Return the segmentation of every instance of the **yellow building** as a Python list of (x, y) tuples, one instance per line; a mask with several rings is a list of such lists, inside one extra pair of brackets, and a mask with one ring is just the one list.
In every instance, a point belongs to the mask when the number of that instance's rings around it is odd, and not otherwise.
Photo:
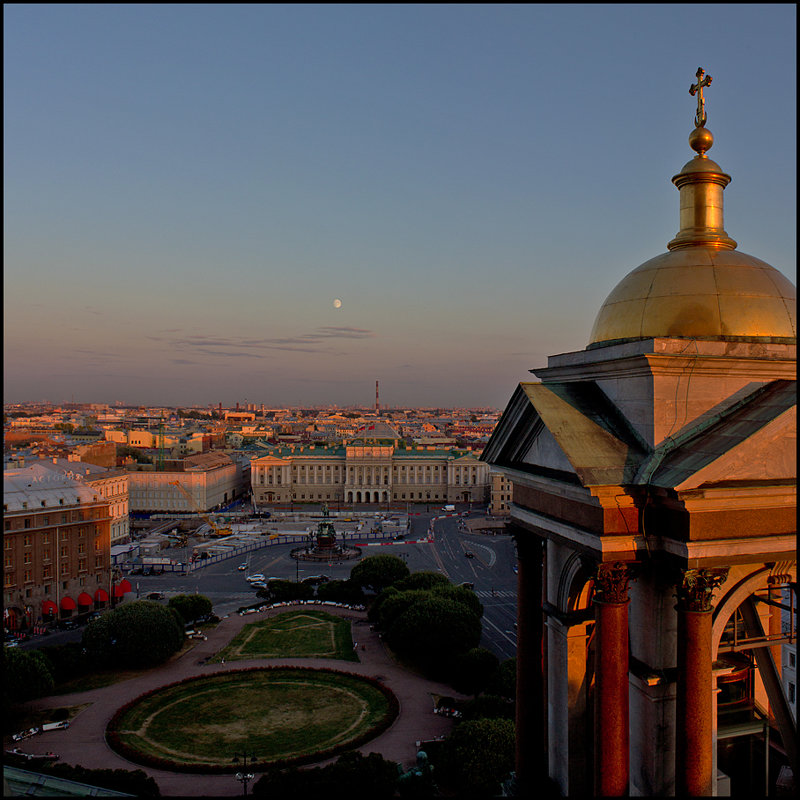
[(258, 505), (282, 504), (293, 502), (341, 502), (349, 504), (402, 502), (421, 503), (451, 502), (484, 503), (489, 497), (489, 467), (470, 452), (455, 450), (437, 450), (417, 447), (403, 448), (395, 444), (355, 442), (347, 445), (331, 446), (318, 445), (275, 448), (268, 455), (251, 460), (251, 484), (253, 500)]

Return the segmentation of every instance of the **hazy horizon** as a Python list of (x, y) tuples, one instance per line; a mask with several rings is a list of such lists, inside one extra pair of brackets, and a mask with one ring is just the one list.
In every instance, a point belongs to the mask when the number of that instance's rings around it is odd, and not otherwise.
[(551, 355), (585, 349), (596, 313), (615, 285), (638, 264), (662, 252), (678, 230), (679, 195), (670, 180), (693, 155), (687, 143), (697, 105), (688, 90), (700, 65), (714, 78), (705, 96), (715, 160), (734, 179), (725, 192), (725, 228), (743, 251), (769, 262), (796, 283), (796, 8), (792, 5), (11, 5), (4, 6), (5, 191), (4, 402), (39, 400), (184, 406), (248, 402), (270, 406), (370, 405), (379, 379), (382, 406), (504, 408), (516, 386)]

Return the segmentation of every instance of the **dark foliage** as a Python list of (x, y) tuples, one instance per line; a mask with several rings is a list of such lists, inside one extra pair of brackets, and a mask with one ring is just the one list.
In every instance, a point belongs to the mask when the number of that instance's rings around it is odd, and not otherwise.
[(90, 622), (83, 634), (82, 643), (88, 655), (97, 665), (120, 668), (147, 667), (162, 663), (181, 647), (184, 640), (184, 631), (182, 619), (176, 610), (152, 601), (141, 600), (125, 604)]
[(206, 596), (198, 594), (179, 594), (169, 599), (168, 607), (176, 610), (180, 616), (182, 624), (192, 623), (201, 618), (207, 617), (212, 611), (212, 603)]
[(409, 567), (401, 557), (390, 555), (376, 555), (364, 558), (351, 570), (350, 579), (361, 586), (377, 593), (396, 582), (410, 576)]
[(457, 656), (454, 661), (453, 676), (451, 682), (455, 689), (464, 694), (476, 695), (485, 690), (490, 681), (499, 668), (499, 661), (496, 655), (486, 648), (477, 647)]
[(355, 751), (346, 752), (332, 765), (305, 770), (292, 769), (283, 771), (273, 770), (266, 773), (254, 785), (252, 795), (267, 797), (317, 797), (329, 800), (387, 800), (394, 796), (399, 772), (397, 763), (385, 759), (377, 753), (371, 753), (366, 757)]

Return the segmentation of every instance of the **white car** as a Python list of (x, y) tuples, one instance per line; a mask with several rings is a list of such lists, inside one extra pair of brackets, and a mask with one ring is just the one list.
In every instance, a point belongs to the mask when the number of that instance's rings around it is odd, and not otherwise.
[(246, 580), (249, 582), (259, 581), (261, 582), (265, 581), (265, 575), (256, 573), (258, 574), (250, 575), (246, 576)]
[(236, 568), (240, 571), (244, 571), (247, 569), (247, 565), (246, 563), (242, 563)]

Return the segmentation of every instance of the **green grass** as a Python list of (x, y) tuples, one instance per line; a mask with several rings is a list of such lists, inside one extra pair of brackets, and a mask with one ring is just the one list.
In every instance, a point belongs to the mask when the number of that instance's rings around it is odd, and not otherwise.
[(258, 761), (263, 762), (309, 754), (353, 740), (382, 720), (388, 709), (388, 700), (380, 690), (355, 676), (286, 668), (240, 673), (224, 673), (198, 681), (173, 686), (146, 697), (123, 714), (117, 728), (123, 743), (141, 753), (168, 759), (181, 764), (229, 764), (234, 752), (246, 749), (255, 753)]
[(359, 660), (353, 646), (350, 621), (346, 620), (319, 610), (296, 610), (246, 625), (225, 648), (215, 655), (211, 661), (252, 659), (257, 658), (294, 658), (313, 657), (355, 661)]

